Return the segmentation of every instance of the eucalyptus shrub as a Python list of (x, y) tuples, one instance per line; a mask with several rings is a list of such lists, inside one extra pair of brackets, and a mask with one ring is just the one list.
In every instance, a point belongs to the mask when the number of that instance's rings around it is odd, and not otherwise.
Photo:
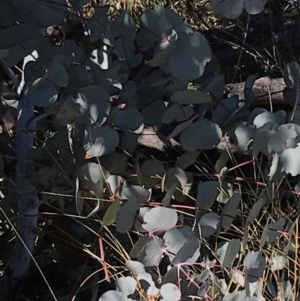
[[(138, 26), (126, 11), (121, 11), (114, 20), (108, 16), (108, 7), (98, 7), (91, 18), (83, 19), (82, 8), (88, 1), (71, 0), (69, 5), (65, 0), (45, 1), (3, 1), (0, 13), (0, 58), (20, 94), (14, 99), (1, 95), (3, 118), (12, 107), (18, 109), (16, 146), (17, 160), (16, 189), (24, 193), (18, 200), (18, 213), (23, 214), (34, 213), (29, 223), (36, 227), (38, 206), (37, 193), (47, 189), (56, 192), (73, 191), (78, 216), (92, 217), (101, 211), (107, 190), (111, 196), (109, 207), (105, 209), (102, 222), (103, 227), (115, 226), (117, 232), (139, 231), (140, 238), (130, 252), (131, 258), (125, 262), (127, 274), (115, 280), (116, 290), (107, 291), (99, 300), (158, 300), (173, 301), (199, 299), (214, 300), (267, 300), (272, 296), (287, 300), (294, 293), (290, 279), (278, 279), (278, 287), (266, 288), (262, 277), (267, 273), (285, 269), (293, 248), (290, 239), (296, 225), (282, 217), (276, 221), (268, 220), (260, 239), (260, 248), (250, 249), (248, 243), (248, 229), (266, 206), (273, 202), (273, 186), (278, 185), (289, 173), (293, 176), (300, 174), (300, 121), (298, 105), (299, 65), (295, 62), (287, 64), (284, 70), (285, 87), (284, 98), (295, 103), (295, 109), (289, 114), (283, 111), (272, 112), (262, 108), (249, 109), (255, 98), (252, 88), (257, 76), (250, 76), (245, 83), (245, 101), (240, 101), (237, 96), (223, 98), (225, 81), (219, 66), (204, 36), (184, 24), (180, 16), (172, 10), (159, 6), (143, 13)], [(262, 154), (267, 158), (266, 184), (255, 204), (247, 214), (241, 237), (226, 239), (245, 196), (226, 180), (228, 162), (235, 154), (246, 154), (256, 158)], [(193, 174), (186, 170), (197, 161), (200, 152), (218, 149), (220, 157), (215, 166), (215, 173), (220, 179), (198, 182), (196, 198), (192, 194)], [(82, 40), (65, 39), (58, 46), (50, 43), (47, 32), (50, 26), (64, 24), (67, 15), (77, 16), (84, 25)], [(267, 1), (229, 1), (211, 0), (214, 12), (229, 18), (237, 18), (244, 10), (251, 14), (261, 13)], [(141, 136), (151, 132), (155, 137), (150, 146), (162, 149), (173, 146), (181, 153), (172, 167), (157, 159), (148, 157), (141, 161), (143, 154), (137, 152)], [(26, 275), (30, 259), (25, 248), (18, 247), (8, 265), (17, 282), (7, 290), (12, 295)], [(272, 253), (267, 263), (264, 246), (273, 246), (280, 235), (280, 231), (291, 231), (281, 246), (281, 253)], [(32, 229), (25, 230), (28, 220), (18, 221), (18, 229), (29, 250), (33, 251)], [(173, 205), (193, 202), (194, 219), (191, 224)], [(131, 183), (126, 178), (128, 156), (134, 159), (137, 182)], [(41, 144), (34, 134), (41, 123), (53, 133)], [(92, 192), (98, 202), (90, 212), (84, 201), (86, 191)], [(19, 79), (13, 72), (13, 67), (22, 62), (23, 76)], [(153, 201), (159, 189), (163, 196), (153, 208)], [(226, 142), (229, 136), (236, 146), (229, 151)], [(221, 209), (218, 213), (210, 210), (216, 203)], [(15, 273), (17, 256), (22, 269)], [(167, 262), (168, 266), (165, 272), (156, 272)], [(67, 210), (64, 202), (59, 202), (60, 209)], [(236, 283), (240, 289), (232, 291), (232, 283)], [(43, 197), (44, 202), (52, 201), (50, 197)]]

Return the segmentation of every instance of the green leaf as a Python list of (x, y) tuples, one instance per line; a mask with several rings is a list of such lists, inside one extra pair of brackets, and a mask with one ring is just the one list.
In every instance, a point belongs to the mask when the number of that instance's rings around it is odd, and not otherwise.
[(105, 213), (103, 217), (103, 224), (107, 226), (109, 226), (115, 223), (117, 218), (118, 213), (122, 206), (119, 198), (116, 198), (113, 203), (109, 206)]

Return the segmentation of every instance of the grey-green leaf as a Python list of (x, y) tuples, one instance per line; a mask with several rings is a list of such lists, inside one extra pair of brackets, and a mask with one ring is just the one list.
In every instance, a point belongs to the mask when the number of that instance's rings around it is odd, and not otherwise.
[(194, 80), (200, 77), (204, 73), (205, 65), (211, 60), (212, 56), (211, 50), (206, 39), (202, 34), (198, 32), (194, 32), (191, 34), (180, 32), (178, 35), (178, 42), (174, 50), (169, 58), (168, 65), (170, 73), (175, 77), (179, 79), (186, 80)]
[(219, 185), (217, 181), (207, 181), (198, 184), (198, 188), (197, 199), (196, 204), (199, 209), (204, 211), (210, 209), (213, 203), (216, 199), (218, 194), (218, 188), (217, 190), (218, 185)]
[(182, 104), (180, 105), (187, 104), (197, 104), (208, 103), (212, 102), (211, 95), (210, 97), (207, 93), (197, 90), (185, 90), (181, 91), (178, 91), (174, 93), (171, 97), (171, 101), (175, 103)]
[(222, 131), (218, 125), (209, 121), (205, 119), (202, 119), (192, 124), (180, 134), (180, 143), (183, 148), (187, 151), (191, 152), (199, 149), (201, 150), (212, 149), (220, 143), (222, 135)]
[(119, 142), (119, 137), (118, 133), (114, 130), (110, 128), (102, 126), (104, 127), (97, 128), (89, 127), (85, 130), (83, 146), (86, 153), (94, 157), (99, 157), (105, 154), (111, 153), (118, 146)]
[(132, 107), (124, 108), (126, 109), (120, 110), (118, 111), (114, 117), (114, 124), (120, 129), (132, 131), (136, 133), (140, 133), (143, 129), (144, 125), (143, 120), (143, 118), (141, 114), (136, 108)]

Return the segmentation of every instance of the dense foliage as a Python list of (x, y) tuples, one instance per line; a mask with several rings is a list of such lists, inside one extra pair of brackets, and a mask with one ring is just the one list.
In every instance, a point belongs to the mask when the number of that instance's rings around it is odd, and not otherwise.
[[(0, 4), (0, 55), (4, 77), (1, 86), (0, 114), (2, 123), (0, 169), (1, 181), (0, 210), (3, 271), (9, 282), (0, 281), (0, 294), (7, 290), (1, 300), (8, 300), (18, 293), (17, 300), (64, 300), (89, 300), (110, 301), (125, 300), (171, 301), (203, 299), (228, 301), (281, 300), (292, 300), (299, 295), (298, 223), (296, 197), (299, 191), (298, 176), (300, 172), (300, 114), (298, 104), (300, 71), (297, 61), (286, 62), (283, 72), (286, 87), (283, 92), (284, 100), (295, 105), (290, 112), (253, 106), (255, 95), (252, 89), (258, 75), (249, 76), (245, 84), (243, 102), (237, 96), (225, 97), (225, 79), (218, 62), (203, 34), (189, 27), (174, 10), (160, 6), (145, 11), (137, 24), (127, 11), (119, 11), (116, 17), (109, 15), (109, 6), (98, 6), (90, 18), (85, 16), (83, 7), (90, 1), (79, 0), (31, 1), (7, 0)], [(212, 0), (211, 5), (216, 14), (232, 20), (244, 14), (256, 15), (263, 12), (267, 0)], [(276, 205), (284, 190), (293, 195), (289, 210), (283, 210)], [(12, 247), (16, 241), (29, 248)], [(21, 261), (16, 268), (15, 258)], [(31, 278), (39, 284), (35, 288)]]

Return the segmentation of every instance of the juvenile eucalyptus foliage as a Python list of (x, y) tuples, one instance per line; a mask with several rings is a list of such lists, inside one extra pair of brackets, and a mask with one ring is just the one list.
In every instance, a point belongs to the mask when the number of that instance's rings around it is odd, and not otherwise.
[[(0, 56), (8, 71), (23, 60), (23, 77), (18, 86), (20, 94), (16, 99), (1, 98), (2, 106), (18, 108), (16, 151), (18, 157), (16, 183), (20, 192), (18, 199), (18, 212), (21, 216), (17, 229), (28, 249), (33, 252), (38, 209), (37, 190), (52, 189), (58, 186), (73, 189), (78, 214), (90, 217), (102, 210), (103, 187), (107, 188), (115, 198), (104, 214), (103, 223), (107, 226), (115, 224), (117, 232), (124, 233), (134, 229), (144, 234), (131, 251), (132, 259), (127, 261), (128, 276), (116, 280), (116, 289), (106, 293), (98, 300), (140, 300), (136, 295), (139, 283), (146, 296), (159, 296), (160, 300), (175, 301), (206, 297), (214, 291), (221, 300), (265, 300), (261, 295), (262, 287), (260, 282), (266, 267), (266, 259), (260, 251), (244, 251), (247, 244), (247, 230), (243, 238), (220, 242), (215, 257), (228, 272), (244, 250), (243, 264), (247, 268), (244, 276), (233, 270), (219, 278), (210, 267), (208, 260), (201, 252), (204, 242), (223, 231), (229, 232), (243, 197), (225, 181), (227, 160), (218, 161), (219, 181), (206, 181), (199, 183), (196, 199), (196, 218), (193, 227), (179, 222), (183, 218), (171, 206), (173, 199), (182, 204), (189, 198), (193, 177), (186, 169), (195, 163), (201, 151), (221, 148), (226, 133), (234, 140), (236, 147), (232, 152), (252, 154), (254, 158), (263, 153), (269, 159), (268, 183), (247, 219), (249, 225), (256, 218), (263, 207), (273, 201), (268, 189), (288, 174), (294, 176), (300, 174), (300, 119), (298, 105), (299, 65), (295, 62), (285, 65), (284, 76), (286, 87), (284, 94), (286, 100), (295, 102), (295, 110), (289, 115), (283, 111), (271, 112), (261, 108), (249, 109), (255, 98), (252, 88), (257, 76), (250, 76), (245, 84), (245, 102), (241, 102), (237, 97), (223, 98), (225, 80), (204, 36), (188, 27), (173, 10), (159, 6), (142, 14), (138, 25), (126, 11), (121, 11), (115, 19), (108, 18), (108, 7), (98, 7), (93, 16), (84, 21), (84, 35), (90, 47), (71, 39), (63, 40), (60, 45), (52, 45), (46, 35), (47, 27), (54, 25), (62, 25), (70, 10), (80, 10), (88, 1), (73, 0), (68, 3), (64, 0), (46, 1), (4, 1), (0, 10)], [(179, 147), (182, 152), (173, 168), (156, 159), (149, 158), (141, 163), (135, 153), (141, 135), (151, 128), (155, 129), (160, 144)], [(12, 296), (26, 277), (31, 256), (18, 240), (9, 262), (10, 273), (5, 274), (8, 280), (0, 288), (5, 300)], [(213, 10), (227, 18), (237, 18), (244, 10), (250, 14), (261, 13), (267, 1), (211, 0)], [(55, 131), (43, 146), (33, 146), (33, 134), (39, 121), (47, 117)], [(267, 223), (260, 246), (274, 243), (276, 237), (271, 230), (283, 230), (285, 220)], [(163, 259), (169, 260), (169, 268), (158, 284), (146, 268), (160, 266)], [(129, 155), (134, 156), (138, 183), (132, 184), (124, 179)], [(98, 200), (95, 208), (87, 214), (83, 200), (84, 190), (93, 190)], [(164, 196), (161, 207), (146, 206), (158, 184)], [(228, 294), (228, 276), (242, 287), (241, 291)], [(193, 275), (188, 266), (198, 262), (202, 268), (202, 273)], [(224, 214), (208, 212), (215, 202), (219, 202)], [(272, 269), (283, 269), (283, 257), (279, 264), (273, 256), (274, 265)], [(82, 157), (99, 158), (98, 163), (85, 163)], [(197, 286), (190, 286), (191, 278), (196, 279)], [(197, 89), (190, 89), (189, 83), (197, 84)], [(212, 291), (211, 282), (219, 284)], [(43, 166), (28, 162), (43, 162)]]

